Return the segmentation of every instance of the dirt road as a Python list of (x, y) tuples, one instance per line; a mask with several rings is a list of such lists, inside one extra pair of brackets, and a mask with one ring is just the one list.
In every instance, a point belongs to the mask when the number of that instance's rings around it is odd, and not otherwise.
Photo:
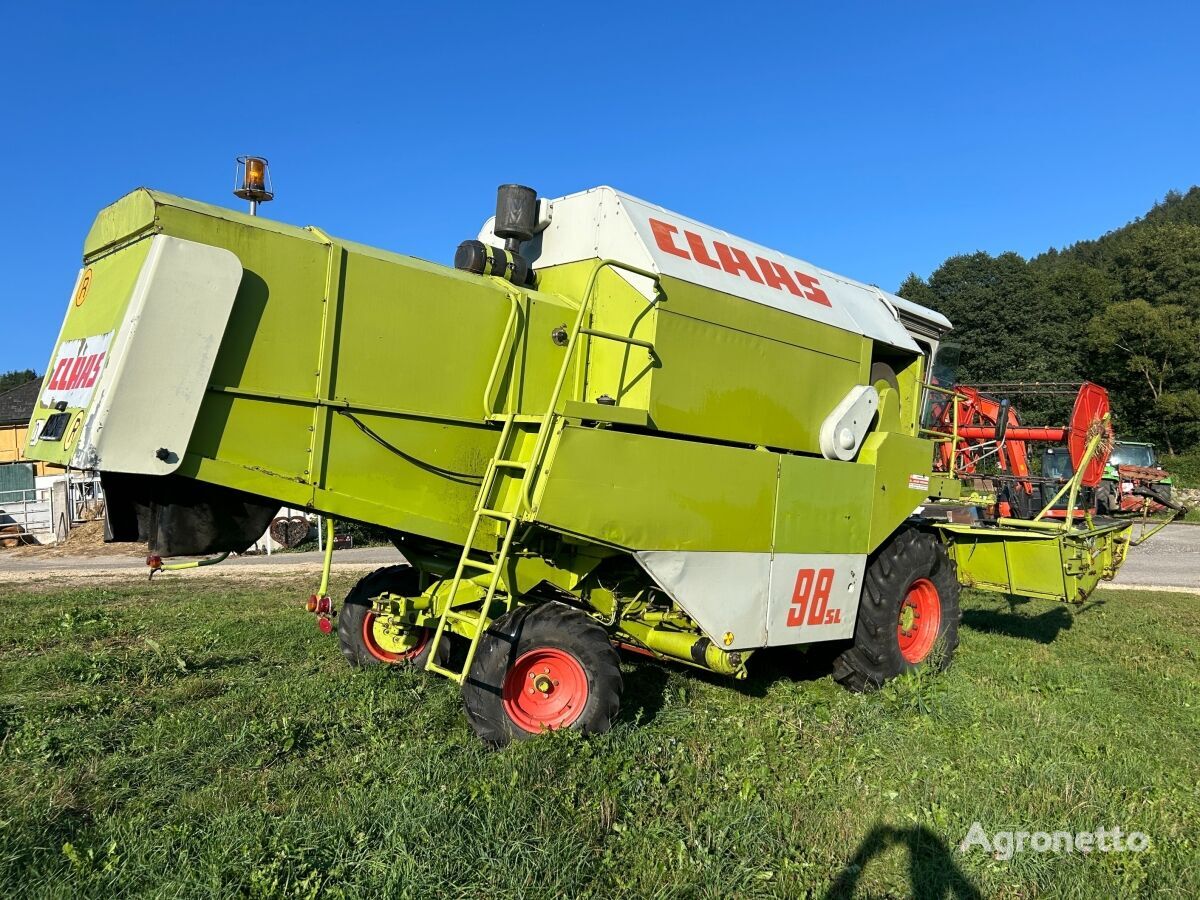
[[(1200, 595), (1200, 526), (1170, 525), (1142, 546), (1134, 548), (1112, 587), (1121, 588), (1144, 587), (1194, 591)], [(143, 556), (21, 556), (0, 552), (0, 582), (34, 581), (55, 578), (79, 578), (147, 575)], [(322, 555), (315, 551), (302, 553), (277, 553), (271, 556), (249, 556), (232, 558), (221, 565), (200, 570), (206, 575), (271, 574), (291, 574), (318, 571)], [(365, 571), (403, 561), (398, 552), (389, 546), (336, 551), (334, 558), (335, 568), (342, 571)], [(179, 577), (179, 573), (165, 573), (162, 577)]]

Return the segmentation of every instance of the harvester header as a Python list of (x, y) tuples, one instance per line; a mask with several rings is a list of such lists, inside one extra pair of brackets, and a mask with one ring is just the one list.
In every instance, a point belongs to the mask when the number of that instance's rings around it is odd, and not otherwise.
[(154, 557), (240, 552), (257, 540), (282, 504), (386, 528), (406, 561), (364, 577), (338, 610), (322, 589), (307, 604), (353, 665), (419, 666), (461, 683), (468, 717), (483, 739), (498, 744), (552, 727), (604, 731), (615, 716), (623, 683), (614, 646), (740, 678), (756, 648), (826, 643), (837, 648), (836, 679), (862, 691), (915, 667), (948, 665), (957, 643), (959, 581), (992, 590), (1078, 602), (1121, 565), (1130, 526), (1107, 521), (1015, 523), (979, 515), (953, 471), (934, 470), (935, 447), (957, 441), (930, 413), (955, 392), (928, 380), (949, 322), (935, 311), (605, 187), (546, 201), (522, 185), (504, 185), (478, 238), (461, 242), (452, 268), (336, 238), (315, 227), (299, 228), (142, 188), (101, 211), (85, 242), (84, 257), (30, 431), (28, 456), (101, 472), (110, 540), (147, 542)]

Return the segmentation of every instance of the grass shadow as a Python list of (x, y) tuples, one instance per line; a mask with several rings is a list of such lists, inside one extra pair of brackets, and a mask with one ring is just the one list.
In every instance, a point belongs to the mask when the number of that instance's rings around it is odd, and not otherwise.
[(807, 683), (822, 680), (831, 676), (835, 659), (850, 645), (850, 641), (829, 641), (800, 646), (772, 647), (757, 650), (747, 665), (750, 676), (744, 681), (720, 679), (723, 684), (730, 685), (747, 696), (761, 697), (766, 695), (772, 686), (781, 681), (791, 683)]
[(631, 676), (624, 679), (625, 685), (617, 721), (625, 723), (644, 725), (652, 723), (665, 704), (665, 697), (670, 674), (664, 664), (647, 659), (631, 660), (626, 657), (622, 660), (631, 662), (635, 668)]
[(909, 864), (910, 896), (919, 900), (939, 900), (952, 897), (982, 900), (982, 894), (959, 868), (942, 838), (927, 828), (920, 826), (901, 828), (884, 825), (874, 826), (857, 848), (854, 855), (834, 880), (824, 895), (825, 900), (837, 900), (854, 896), (859, 880), (869, 862), (895, 845), (903, 846), (908, 850)]
[(1057, 606), (1035, 616), (1022, 615), (1015, 612), (1015, 606), (1011, 604), (1008, 612), (997, 609), (970, 609), (963, 612), (961, 625), (976, 631), (992, 634), (998, 634), (1048, 644), (1057, 639), (1059, 633), (1073, 626), (1073, 614), (1063, 606)]
[(846, 641), (834, 641), (808, 645), (808, 649), (794, 646), (757, 649), (748, 665), (748, 677), (742, 681), (719, 673), (670, 662), (653, 660), (633, 654), (624, 655), (622, 660), (636, 665), (636, 678), (627, 679), (619, 721), (650, 722), (662, 707), (670, 671), (682, 672), (687, 678), (757, 698), (765, 697), (776, 682), (800, 683), (817, 681), (831, 676), (834, 659), (850, 644)]
[(258, 663), (260, 659), (247, 655), (213, 655), (194, 660), (184, 658), (188, 671), (195, 674), (216, 672), (224, 670)]

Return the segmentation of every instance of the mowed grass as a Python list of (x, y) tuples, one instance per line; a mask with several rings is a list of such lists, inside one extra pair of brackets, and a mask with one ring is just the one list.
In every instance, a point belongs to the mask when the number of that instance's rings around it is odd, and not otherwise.
[[(1200, 665), (1200, 598), (1183, 594), (1103, 592), (1081, 610), (967, 594), (962, 643), (953, 669), (940, 677), (904, 680), (870, 696), (850, 695), (797, 653), (764, 654), (746, 684), (639, 661), (627, 663), (624, 711), (613, 733), (592, 739), (557, 733), (498, 752), (483, 749), (462, 716), (454, 685), (423, 673), (351, 670), (301, 607), (312, 580), (163, 577), (158, 581), (0, 588), (0, 896), (702, 897), (809, 896), (1087, 897), (1200, 895)], [(1146, 853), (1021, 854), (1008, 861), (957, 847), (975, 820), (987, 831), (1121, 828), (1151, 835)]]

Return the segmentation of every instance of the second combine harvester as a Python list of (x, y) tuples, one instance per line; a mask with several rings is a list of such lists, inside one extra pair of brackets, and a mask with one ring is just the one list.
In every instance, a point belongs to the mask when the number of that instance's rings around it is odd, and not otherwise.
[[(604, 732), (616, 717), (623, 685), (614, 644), (739, 678), (756, 648), (842, 641), (834, 677), (850, 689), (863, 690), (921, 665), (947, 666), (958, 642), (960, 581), (998, 591), (1079, 602), (1123, 560), (1130, 526), (1087, 522), (967, 522), (944, 511), (961, 493), (956, 478), (933, 470), (934, 442), (954, 439), (922, 428), (950, 395), (925, 383), (949, 322), (939, 313), (604, 187), (546, 202), (524, 187), (507, 185), (478, 239), (462, 243), (451, 268), (143, 188), (101, 211), (85, 242), (83, 263), (31, 425), (28, 456), (102, 472), (112, 541), (146, 541), (156, 556), (241, 552), (261, 535), (281, 504), (387, 528), (407, 561), (362, 578), (335, 615), (342, 652), (353, 665), (417, 665), (460, 682), (470, 723), (495, 745), (557, 727)], [(1094, 456), (1108, 423), (1102, 404), (1075, 425)], [(310, 603), (329, 631), (333, 604), (318, 595)]]

